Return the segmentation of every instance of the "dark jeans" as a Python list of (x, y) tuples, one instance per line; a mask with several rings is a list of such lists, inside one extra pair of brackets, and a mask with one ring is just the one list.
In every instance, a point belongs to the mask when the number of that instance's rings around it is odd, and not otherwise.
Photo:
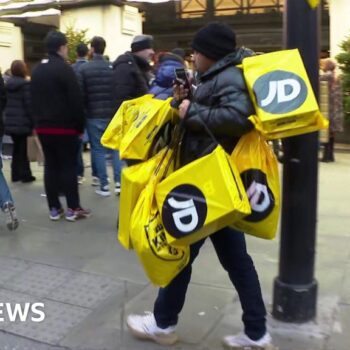
[(100, 181), (101, 189), (108, 185), (108, 179), (106, 163), (106, 155), (111, 154), (112, 158), (112, 162), (114, 178), (115, 182), (121, 182), (121, 164), (118, 151), (110, 150), (104, 147), (101, 143), (101, 138), (109, 123), (109, 120), (105, 119), (87, 119), (87, 130), (89, 137), (91, 148), (91, 158), (92, 168), (93, 174), (96, 170), (96, 174)]
[(80, 207), (80, 203), (77, 179), (77, 160), (80, 143), (79, 137), (74, 135), (39, 135), (45, 158), (45, 172), (44, 177), (45, 187), (49, 209), (55, 208), (60, 209), (61, 205), (59, 201), (59, 194), (61, 191), (65, 194), (68, 208), (75, 209)]
[(25, 180), (29, 179), (32, 175), (31, 169), (30, 168), (30, 164), (28, 160), (27, 151), (27, 139), (28, 135), (24, 134), (20, 134), (16, 135), (12, 134), (11, 137), (13, 141), (13, 148), (11, 168), (11, 175), (12, 181), (18, 181)]
[[(231, 281), (235, 287), (238, 293), (243, 311), (242, 320), (245, 328), (245, 332), (251, 339), (256, 340), (262, 337), (266, 332), (266, 326), (265, 321), (266, 311), (262, 297), (260, 285), (257, 274), (252, 260), (247, 252), (244, 234), (227, 227), (210, 236), (210, 238), (213, 244), (221, 264), (228, 273)], [(177, 324), (178, 320), (178, 315), (181, 311), (185, 301), (185, 297), (190, 280), (192, 268), (191, 266), (205, 240), (201, 240), (191, 246), (191, 255), (189, 264), (186, 267), (168, 286), (159, 290), (158, 296), (154, 306), (154, 313), (157, 324), (160, 328), (165, 328)]]

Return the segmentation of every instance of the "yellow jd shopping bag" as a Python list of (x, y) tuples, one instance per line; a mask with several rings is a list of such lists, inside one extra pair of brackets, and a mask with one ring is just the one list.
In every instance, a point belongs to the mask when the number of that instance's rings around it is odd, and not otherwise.
[[(320, 118), (319, 108), (301, 57), (298, 49), (281, 51), (245, 58), (242, 63), (245, 80), (247, 84), (248, 90), (255, 107), (257, 117), (262, 131), (266, 135), (279, 133), (279, 137), (285, 137), (284, 132), (291, 136), (290, 129), (296, 129), (299, 134), (304, 133), (303, 128), (309, 132), (319, 130), (321, 124), (316, 120)], [(296, 131), (292, 134), (297, 135)]]
[(243, 217), (250, 214), (250, 205), (237, 169), (230, 157), (220, 145), (213, 152), (177, 170), (157, 185), (156, 197), (163, 224), (166, 230), (170, 243), (177, 245), (191, 244), (209, 235)]
[(254, 125), (256, 130), (258, 130), (266, 139), (271, 140), (279, 139), (314, 132), (319, 130), (323, 133), (327, 131), (329, 123), (328, 119), (320, 112), (315, 112), (315, 118), (313, 122), (306, 126), (305, 125), (293, 128), (283, 130), (271, 131), (266, 131), (263, 126), (260, 119), (255, 115), (250, 116), (249, 119)]
[(244, 232), (265, 239), (272, 239), (275, 237), (279, 219), (280, 207), (280, 186), (277, 160), (275, 154), (262, 135), (258, 131), (254, 130), (241, 137), (231, 156), (239, 171), (251, 206), (251, 214), (234, 222), (231, 226)]
[(121, 141), (123, 137), (126, 133), (131, 125), (133, 119), (138, 116), (139, 106), (143, 104), (144, 102), (153, 98), (153, 95), (148, 94), (141, 97), (125, 101), (121, 105), (107, 127), (101, 139), (101, 144), (106, 147), (115, 150), (119, 150)]
[(170, 244), (165, 233), (155, 198), (155, 189), (157, 184), (164, 175), (166, 168), (171, 160), (173, 150), (169, 151), (159, 167), (151, 178), (139, 197), (133, 212), (131, 220), (131, 230), (130, 235), (133, 247), (141, 262), (145, 271), (151, 282), (159, 286), (164, 287), (169, 284), (174, 277), (186, 266), (189, 260), (190, 250), (188, 246), (180, 247), (175, 247)]
[[(123, 137), (120, 144), (120, 157), (123, 159), (134, 159), (143, 160), (147, 159), (155, 138), (162, 127), (166, 123), (173, 120), (177, 114), (176, 110), (169, 105), (172, 98), (165, 100), (166, 101), (153, 98), (144, 101), (139, 106), (138, 113), (132, 119), (131, 125)], [(127, 114), (125, 118), (130, 119)]]
[(129, 167), (123, 168), (121, 176), (121, 186), (123, 189), (120, 195), (119, 220), (118, 231), (118, 239), (119, 241), (125, 249), (132, 249), (132, 246), (130, 238), (130, 223), (133, 210), (141, 193), (159, 165), (163, 160), (169, 150), (165, 148), (147, 161)]

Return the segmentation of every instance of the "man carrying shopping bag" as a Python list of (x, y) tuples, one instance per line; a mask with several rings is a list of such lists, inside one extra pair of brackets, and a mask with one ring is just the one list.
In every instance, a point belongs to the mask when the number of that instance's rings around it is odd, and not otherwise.
[[(185, 133), (180, 152), (181, 165), (187, 164), (212, 151), (215, 146), (212, 139), (205, 130), (203, 123), (207, 126), (227, 152), (231, 153), (241, 136), (254, 128), (247, 118), (254, 112), (245, 84), (241, 70), (235, 66), (241, 63), (244, 57), (251, 54), (250, 50), (236, 49), (235, 35), (229, 26), (221, 23), (211, 23), (198, 31), (193, 40), (194, 59), (200, 80), (192, 102), (187, 99), (183, 100), (179, 108), (180, 116), (184, 121)], [(266, 329), (266, 312), (256, 271), (252, 259), (247, 253), (245, 239), (242, 233), (227, 227), (210, 236), (220, 262), (228, 274), (239, 295), (243, 311), (244, 332), (234, 336), (228, 336), (223, 339), (224, 346), (229, 349), (274, 349), (271, 343), (271, 338)], [(149, 339), (164, 345), (174, 344), (178, 338), (175, 332), (178, 316), (184, 304), (187, 289), (191, 276), (191, 266), (205, 240), (204, 239), (190, 246), (190, 262), (170, 283), (167, 287), (161, 288), (154, 306), (154, 314), (140, 315), (128, 315), (127, 322), (130, 332), (135, 336), (141, 339)], [(181, 86), (176, 88), (175, 95), (178, 101), (184, 95), (185, 90)]]

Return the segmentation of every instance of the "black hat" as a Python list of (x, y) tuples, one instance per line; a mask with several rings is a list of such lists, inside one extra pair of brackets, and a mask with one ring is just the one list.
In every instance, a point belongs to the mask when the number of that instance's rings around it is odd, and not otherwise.
[(150, 35), (138, 35), (134, 37), (131, 46), (131, 51), (135, 53), (136, 52), (141, 51), (145, 49), (151, 49), (153, 46), (153, 37)]
[(45, 40), (45, 44), (48, 52), (51, 53), (56, 53), (59, 49), (62, 46), (67, 44), (67, 40), (66, 36), (62, 33), (54, 30), (49, 32), (46, 36)]
[(217, 22), (212, 22), (200, 29), (195, 35), (193, 39), (192, 46), (193, 49), (207, 57), (216, 61), (235, 51), (236, 47), (236, 37), (234, 31), (227, 25), (223, 23)]

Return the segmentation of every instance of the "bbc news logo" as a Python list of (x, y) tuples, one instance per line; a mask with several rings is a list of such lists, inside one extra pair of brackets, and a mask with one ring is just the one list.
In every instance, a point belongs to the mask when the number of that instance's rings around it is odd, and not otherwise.
[(39, 323), (44, 321), (46, 316), (44, 310), (44, 303), (0, 303), (0, 323), (9, 321), (10, 322), (15, 322), (18, 320), (21, 322), (26, 322), (29, 320), (33, 322)]

